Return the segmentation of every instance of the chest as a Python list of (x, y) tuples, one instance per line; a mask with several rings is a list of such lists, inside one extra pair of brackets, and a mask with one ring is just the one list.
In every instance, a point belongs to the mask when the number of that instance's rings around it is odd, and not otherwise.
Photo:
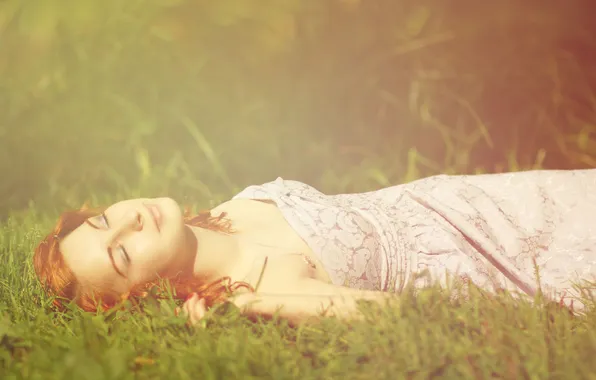
[(235, 236), (238, 242), (239, 258), (232, 270), (232, 278), (247, 282), (254, 286), (259, 280), (263, 286), (272, 282), (307, 277), (329, 282), (329, 276), (311, 248), (287, 222), (280, 210), (273, 204), (249, 200), (234, 200), (217, 207), (212, 213), (225, 212), (232, 221)]

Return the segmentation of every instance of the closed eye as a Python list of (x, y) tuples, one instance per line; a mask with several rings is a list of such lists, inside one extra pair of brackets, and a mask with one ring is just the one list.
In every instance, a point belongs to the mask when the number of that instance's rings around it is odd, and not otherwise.
[(100, 215), (100, 216), (105, 228), (109, 228), (109, 223), (106, 215), (105, 212), (102, 212)]
[[(121, 254), (122, 259), (126, 264), (126, 265), (130, 264), (130, 257), (128, 253), (122, 244), (119, 244), (118, 248)], [(109, 228), (109, 222), (105, 212), (100, 213), (101, 219), (105, 226), (105, 228)], [(110, 252), (111, 254), (111, 249)]]
[(121, 252), (123, 260), (128, 264), (130, 263), (130, 257), (127, 252), (125, 248), (121, 245), (120, 244), (119, 248)]

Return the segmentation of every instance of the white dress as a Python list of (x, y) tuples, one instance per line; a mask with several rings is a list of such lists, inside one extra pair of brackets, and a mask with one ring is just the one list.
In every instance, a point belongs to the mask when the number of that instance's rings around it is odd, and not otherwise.
[[(533, 297), (540, 288), (545, 294), (569, 304), (578, 294), (573, 285), (581, 280), (594, 280), (596, 272), (596, 169), (568, 171), (533, 171), (499, 174), (456, 176), (439, 175), (371, 192), (354, 194), (326, 195), (301, 182), (279, 179), (259, 186), (249, 186), (233, 199), (268, 199), (275, 202), (291, 226), (312, 249), (335, 284), (356, 288), (399, 292), (407, 285), (422, 287), (436, 281), (445, 286), (452, 279), (470, 281), (489, 292), (504, 289)], [(581, 308), (581, 304), (576, 300), (573, 306)]]

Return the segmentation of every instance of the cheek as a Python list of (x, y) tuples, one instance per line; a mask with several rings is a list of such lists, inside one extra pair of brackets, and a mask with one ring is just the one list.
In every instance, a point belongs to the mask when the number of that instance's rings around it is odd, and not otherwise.
[(157, 240), (159, 245), (162, 247), (161, 251), (168, 251), (164, 254), (171, 253), (169, 254), (180, 252), (185, 249), (186, 241), (186, 235), (185, 226), (182, 221), (179, 223), (174, 223), (170, 224), (168, 229), (164, 229)]
[(169, 260), (168, 253), (167, 251), (163, 249), (163, 245), (159, 241), (144, 239), (146, 240), (139, 240), (131, 247), (133, 251), (129, 253), (131, 260), (131, 264), (136, 270), (147, 271), (161, 271), (165, 265), (166, 266)]
[(144, 283), (156, 280), (167, 267), (167, 263), (163, 259), (159, 253), (153, 248), (147, 245), (143, 250), (139, 245), (139, 250), (135, 251), (134, 258), (131, 254), (131, 261), (128, 274), (129, 280), (134, 284)]
[(136, 280), (145, 281), (154, 279), (156, 275), (162, 273), (168, 269), (170, 265), (175, 259), (177, 253), (184, 249), (184, 229), (174, 228), (168, 231), (162, 231), (160, 235), (139, 234), (130, 239), (126, 244), (131, 260), (131, 274)]

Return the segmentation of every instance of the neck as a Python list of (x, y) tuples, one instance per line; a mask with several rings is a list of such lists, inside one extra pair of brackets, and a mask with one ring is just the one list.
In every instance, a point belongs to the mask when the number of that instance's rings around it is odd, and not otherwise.
[(188, 226), (194, 237), (196, 255), (194, 261), (192, 269), (193, 276), (197, 278), (201, 278), (208, 282), (213, 281), (230, 274), (232, 268), (239, 258), (240, 253), (238, 247), (237, 239), (232, 235), (220, 232), (213, 231), (198, 227)]

